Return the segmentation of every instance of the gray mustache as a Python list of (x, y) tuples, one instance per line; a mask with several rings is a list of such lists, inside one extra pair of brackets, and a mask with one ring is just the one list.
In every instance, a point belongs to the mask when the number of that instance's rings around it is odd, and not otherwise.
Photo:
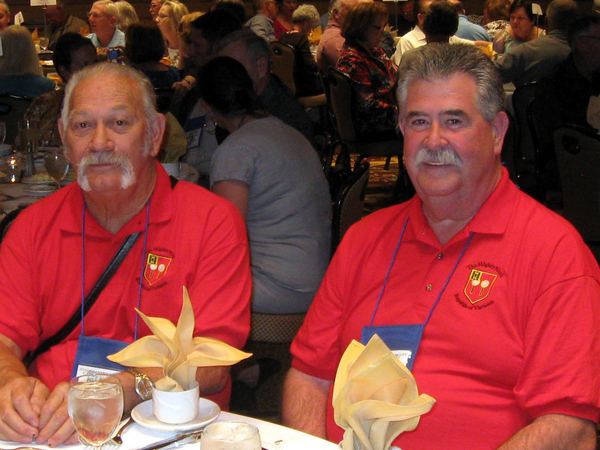
[(447, 165), (462, 166), (462, 160), (454, 150), (450, 147), (442, 147), (442, 148), (434, 150), (427, 148), (421, 148), (417, 153), (415, 160), (415, 164), (442, 164)]

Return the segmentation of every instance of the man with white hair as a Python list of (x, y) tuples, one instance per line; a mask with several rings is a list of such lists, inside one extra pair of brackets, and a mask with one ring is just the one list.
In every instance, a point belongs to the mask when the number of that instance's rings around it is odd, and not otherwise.
[(10, 22), (11, 18), (10, 9), (8, 5), (5, 1), (6, 0), (0, 0), (0, 32), (6, 28)]
[[(473, 46), (437, 44), (417, 48), (402, 68), (398, 84), (399, 125), (403, 134), (405, 166), (417, 193), (410, 201), (373, 213), (353, 226), (344, 236), (291, 348), (293, 361), (284, 386), (283, 423), (339, 443), (344, 431), (335, 423), (332, 400), (333, 382), (340, 359), (353, 339), (366, 344), (376, 333), (413, 373), (419, 390), (435, 398), (435, 406), (392, 443), (402, 449), (437, 450), (549, 450), (596, 449), (595, 425), (600, 417), (600, 327), (600, 270), (593, 256), (574, 228), (564, 219), (544, 207), (515, 187), (501, 163), (501, 151), (508, 126), (501, 76), (487, 56)], [(379, 376), (374, 371), (363, 378), (364, 390), (371, 388), (368, 378)]]
[(278, 11), (275, 0), (254, 0), (253, 4), (255, 11), (255, 16), (246, 22), (246, 27), (269, 43), (275, 41), (276, 39), (274, 32), (274, 28), (273, 21), (277, 14)]
[[(182, 305), (182, 286), (188, 289), (195, 316), (194, 336), (213, 337), (240, 349), (249, 334), (251, 279), (246, 231), (242, 217), (232, 204), (193, 184), (171, 179), (156, 160), (165, 127), (165, 119), (156, 109), (152, 85), (143, 74), (124, 65), (102, 63), (78, 71), (68, 83), (59, 127), (67, 158), (77, 172), (77, 181), (22, 211), (9, 230), (0, 249), (0, 439), (24, 443), (46, 443), (52, 447), (78, 440), (67, 412), (68, 379), (90, 367), (99, 372), (115, 371), (122, 384), (126, 411), (149, 397), (148, 383), (164, 376), (161, 368), (128, 369), (110, 366), (105, 356), (152, 332), (136, 317), (135, 307), (150, 317), (160, 317), (177, 324)], [(229, 370), (225, 367), (198, 368), (197, 377), (201, 392), (227, 408), (230, 391)], [(118, 252), (125, 255), (89, 310), (87, 300), (114, 261)], [(21, 362), (28, 352), (37, 356), (27, 367)], [(70, 315), (78, 320), (61, 334)]]
[(113, 48), (118, 46), (125, 47), (125, 34), (117, 28), (118, 10), (113, 1), (109, 0), (99, 0), (94, 2), (88, 16), (90, 27), (92, 33), (87, 36), (97, 48)]
[(335, 67), (339, 58), (343, 46), (345, 41), (341, 34), (341, 30), (348, 11), (360, 1), (373, 1), (371, 0), (331, 0), (329, 10), (330, 17), (327, 25), (320, 40), (317, 52), (317, 64), (321, 72), (326, 75), (328, 70), (331, 66)]

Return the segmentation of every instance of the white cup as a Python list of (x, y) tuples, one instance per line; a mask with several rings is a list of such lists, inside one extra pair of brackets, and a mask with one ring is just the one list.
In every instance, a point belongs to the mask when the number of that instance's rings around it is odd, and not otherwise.
[(195, 386), (190, 390), (175, 392), (160, 391), (153, 386), (153, 394), (152, 398), (153, 412), (155, 416), (159, 421), (170, 424), (180, 424), (188, 422), (194, 419), (199, 411), (198, 407), (199, 397), (199, 387), (196, 381)]
[(176, 178), (178, 178), (180, 174), (180, 167), (181, 163), (177, 162), (175, 163), (162, 163), (162, 165), (166, 172), (170, 175)]

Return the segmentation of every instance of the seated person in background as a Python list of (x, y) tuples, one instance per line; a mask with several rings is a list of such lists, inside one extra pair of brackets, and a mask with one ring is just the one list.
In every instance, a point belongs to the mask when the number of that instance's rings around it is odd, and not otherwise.
[(315, 148), (315, 140), (311, 121), (302, 107), (291, 95), (289, 91), (281, 81), (270, 72), (270, 50), (265, 41), (249, 30), (241, 30), (230, 34), (219, 41), (216, 52), (220, 56), (228, 56), (234, 58), (244, 66), (253, 82), (255, 92), (258, 96), (267, 112), (301, 132)]
[[(404, 53), (414, 48), (418, 48), (427, 44), (427, 40), (424, 32), (423, 31), (423, 24), (428, 10), (433, 0), (416, 0), (415, 7), (417, 22), (413, 30), (402, 36), (397, 45), (396, 50), (393, 56), (393, 60), (399, 67)], [(457, 36), (452, 36), (450, 39), (450, 44), (461, 44), (474, 45), (474, 42), (467, 39), (463, 39)]]
[(157, 16), (160, 9), (165, 0), (151, 0), (150, 3), (149, 10), (152, 20), (155, 20), (156, 16)]
[(147, 21), (134, 24), (130, 26), (126, 34), (126, 43), (125, 54), (131, 65), (146, 75), (150, 80), (154, 88), (171, 88), (173, 84), (179, 80), (179, 72), (176, 67), (166, 65), (160, 62), (165, 52), (166, 45), (160, 30), (156, 23)]
[(569, 24), (567, 30), (567, 36), (571, 51), (567, 58), (556, 66), (553, 71), (540, 79), (536, 91), (532, 112), (540, 129), (539, 135), (541, 149), (553, 156), (554, 146), (552, 132), (560, 124), (573, 124), (592, 129), (587, 119), (590, 100), (600, 95), (600, 58), (598, 58), (598, 42), (600, 42), (600, 14), (589, 12), (578, 17)]
[(10, 9), (8, 5), (5, 1), (6, 0), (0, 0), (0, 32), (4, 30), (7, 27), (10, 22), (11, 18)]
[[(58, 120), (61, 114), (65, 91), (63, 85), (60, 89), (51, 91), (36, 98), (31, 104), (24, 115), (24, 119), (30, 120), (38, 131), (38, 146), (62, 147), (62, 143), (58, 128)], [(98, 59), (95, 47), (90, 40), (77, 33), (70, 32), (62, 35), (57, 42), (53, 56), (54, 66), (65, 84), (69, 81), (73, 74), (87, 66), (96, 63)], [(20, 136), (16, 137), (15, 147), (20, 148)]]
[[(199, 173), (199, 184), (204, 187), (209, 188), (209, 173), (212, 156), (218, 145), (216, 137), (216, 127), (214, 123), (208, 123), (205, 110), (199, 98), (198, 83), (183, 98), (177, 115), (179, 122), (183, 124), (188, 143), (188, 149), (183, 161), (194, 167)], [(191, 24), (189, 51), (189, 56), (197, 71), (215, 54), (218, 41), (233, 32), (242, 29), (243, 24), (234, 14), (226, 10), (213, 10), (194, 20)]]
[(189, 13), (188, 8), (182, 3), (168, 0), (163, 3), (160, 9), (159, 13), (155, 19), (160, 29), (167, 44), (167, 54), (172, 66), (178, 68), (180, 56), (181, 42), (179, 37), (178, 28), (182, 18)]
[(457, 9), (459, 22), (457, 31), (455, 33), (457, 37), (474, 41), (491, 41), (490, 37), (486, 30), (482, 26), (473, 23), (468, 20), (463, 2), (456, 0), (451, 0)]
[(359, 0), (331, 0), (329, 7), (329, 19), (318, 46), (317, 55), (317, 64), (323, 75), (327, 75), (329, 68), (336, 65), (340, 55), (345, 40), (341, 34), (341, 30), (348, 11), (357, 4)]
[(298, 131), (266, 113), (254, 91), (252, 82), (242, 64), (231, 58), (219, 57), (207, 63), (200, 71), (200, 95), (210, 118), (229, 131), (229, 135), (213, 155), (210, 173), (211, 191), (231, 201), (238, 209), (246, 221), (250, 248), (253, 292), (252, 297), (252, 312), (272, 314), (289, 314), (306, 312), (322, 279), (330, 257), (331, 209), (328, 186), (317, 155), (307, 140)]
[(297, 91), (295, 95), (300, 97), (317, 95), (323, 93), (323, 89), (321, 84), (315, 59), (311, 52), (308, 36), (315, 26), (319, 26), (320, 18), (315, 7), (311, 5), (300, 5), (293, 14), (293, 29), (280, 37), (279, 41), (284, 44), (290, 45), (295, 48), (296, 54), (295, 77)]
[(352, 81), (353, 91), (353, 108), (354, 125), (360, 140), (380, 140), (395, 139), (396, 133), (398, 110), (395, 95), (397, 80), (397, 68), (394, 63), (387, 58), (380, 46), (380, 42), (387, 20), (387, 7), (381, 1), (372, 3), (360, 3), (348, 12), (342, 28), (342, 36), (346, 39), (336, 68), (342, 72), (348, 74)]
[(0, 39), (3, 50), (3, 55), (0, 59), (0, 94), (9, 94), (33, 98), (54, 90), (55, 82), (44, 76), (31, 35), (26, 27), (15, 25), (11, 25), (0, 32)]
[(276, 0), (253, 0), (253, 6), (256, 14), (246, 23), (246, 27), (247, 27), (256, 34), (264, 39), (269, 43), (275, 41), (276, 39), (274, 32), (274, 28), (273, 21), (277, 14)]
[[(118, 64), (102, 63), (84, 69), (73, 76), (66, 89), (64, 107), (60, 124), (65, 153), (77, 173), (77, 181), (23, 211), (10, 228), (0, 249), (0, 439), (26, 443), (47, 443), (50, 447), (76, 442), (77, 436), (67, 413), (67, 395), (72, 369), (79, 370), (88, 360), (86, 356), (111, 354), (108, 338), (124, 345), (152, 333), (141, 320), (137, 326), (135, 306), (150, 317), (162, 317), (176, 324), (181, 309), (182, 286), (187, 286), (195, 315), (194, 336), (214, 337), (238, 348), (245, 343), (249, 332), (251, 280), (246, 232), (240, 213), (228, 202), (199, 187), (183, 181), (173, 184), (160, 164), (155, 161), (164, 130), (164, 117), (156, 112), (152, 88), (147, 78), (134, 69)], [(83, 320), (85, 325), (76, 328), (65, 339), (37, 357), (27, 369), (21, 362), (22, 358), (59, 330), (70, 316), (81, 309), (82, 301), (128, 236), (140, 232), (139, 238)], [(198, 368), (197, 378), (201, 391), (227, 409), (229, 395), (229, 372), (227, 367)], [(163, 376), (163, 368), (144, 368), (142, 376), (127, 370), (116, 374), (122, 383), (125, 410), (130, 410), (148, 397), (136, 393), (135, 384), (144, 375), (155, 381)], [(76, 355), (80, 363), (73, 368)]]
[(63, 0), (59, 0), (55, 5), (47, 5), (44, 11), (47, 23), (48, 23), (50, 32), (48, 49), (54, 51), (59, 38), (64, 34), (70, 32), (86, 35), (90, 32), (88, 24), (83, 20), (68, 13)]
[(235, 18), (236, 22), (243, 24), (247, 21), (246, 12), (245, 6), (243, 0), (213, 0), (209, 9), (209, 11), (224, 10), (232, 14)]
[(124, 33), (126, 33), (128, 28), (131, 24), (139, 22), (138, 16), (134, 8), (130, 3), (125, 0), (118, 0), (114, 2), (114, 3), (117, 8), (118, 12), (117, 21), (117, 28)]
[(509, 16), (509, 9), (511, 4), (511, 0), (486, 0), (484, 5), (482, 25), (487, 32), (493, 42), (498, 34), (506, 30), (510, 27)]
[(574, 0), (553, 0), (547, 7), (547, 34), (538, 38), (513, 47), (496, 60), (496, 64), (502, 75), (504, 83), (512, 82), (516, 87), (536, 81), (565, 59), (570, 51), (566, 32), (567, 24), (577, 15), (578, 7)]
[(276, 0), (276, 5), (278, 9), (278, 12), (274, 21), (274, 33), (277, 40), (285, 33), (291, 30), (293, 26), (293, 21), (292, 17), (293, 13), (297, 8), (298, 4), (297, 0)]
[(400, 435), (392, 444), (403, 449), (432, 450), (595, 449), (595, 425), (600, 417), (600, 327), (600, 268), (576, 230), (568, 222), (516, 188), (501, 163), (501, 152), (508, 125), (501, 77), (488, 57), (473, 46), (438, 44), (421, 47), (400, 72), (398, 98), (406, 168), (417, 193), (411, 201), (373, 213), (348, 230), (332, 261), (305, 320), (292, 345), (293, 362), (284, 387), (283, 424), (338, 442), (344, 431), (334, 424), (330, 390), (341, 357), (353, 338), (365, 344), (375, 332), (410, 365), (419, 390), (437, 399), (431, 411), (420, 418), (417, 429)]
[(536, 25), (537, 21), (536, 17), (533, 13), (532, 0), (514, 0), (509, 9), (510, 27), (503, 32), (498, 34), (494, 40), (493, 47), (496, 52), (502, 54), (523, 43), (528, 42), (536, 38), (545, 34), (545, 31)]
[[(444, 0), (434, 0), (427, 11), (423, 25), (423, 31), (426, 36), (427, 44), (438, 43), (444, 43), (448, 44), (451, 37), (456, 34), (459, 24), (459, 17), (457, 13), (455, 5), (448, 1)], [(401, 66), (405, 64), (405, 59), (409, 57), (410, 53), (408, 51), (403, 58)], [(413, 49), (411, 52), (417, 51)]]
[(118, 7), (110, 0), (99, 0), (94, 2), (88, 16), (90, 27), (92, 33), (86, 37), (91, 39), (96, 48), (113, 48), (118, 46), (125, 47), (125, 36), (123, 32), (117, 28), (118, 12)]

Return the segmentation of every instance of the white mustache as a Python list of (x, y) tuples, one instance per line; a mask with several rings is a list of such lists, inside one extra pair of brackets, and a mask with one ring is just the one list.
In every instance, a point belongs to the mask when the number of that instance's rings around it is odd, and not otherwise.
[(93, 152), (83, 157), (79, 163), (77, 172), (78, 182), (83, 190), (87, 191), (91, 190), (87, 176), (87, 170), (90, 166), (97, 165), (102, 165), (106, 164), (113, 165), (120, 167), (123, 171), (121, 183), (121, 187), (125, 189), (132, 185), (136, 180), (133, 166), (130, 160), (125, 156), (116, 154), (111, 151), (103, 151), (99, 152)]
[(450, 147), (448, 146), (434, 150), (424, 147), (418, 150), (415, 160), (415, 165), (426, 164), (451, 165), (462, 167), (462, 161), (458, 154)]

